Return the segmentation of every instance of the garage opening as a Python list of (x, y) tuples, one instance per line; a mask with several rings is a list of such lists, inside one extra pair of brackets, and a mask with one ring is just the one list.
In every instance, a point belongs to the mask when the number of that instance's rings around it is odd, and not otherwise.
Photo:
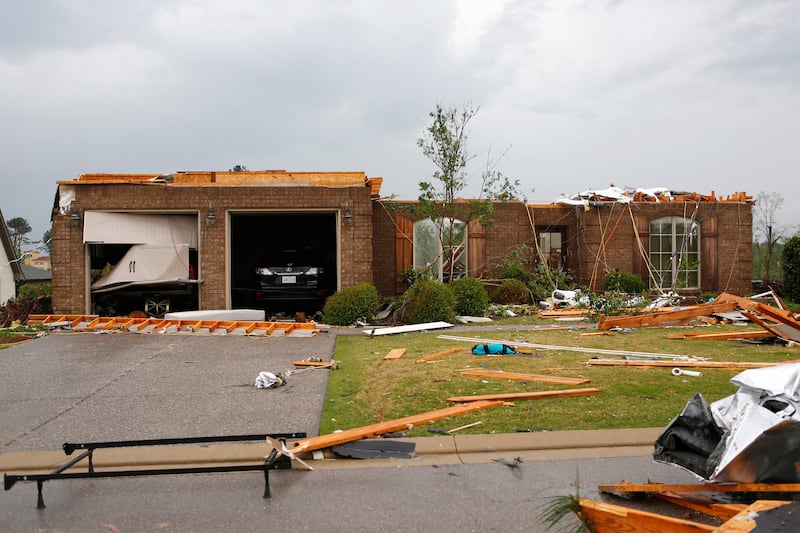
[(104, 316), (141, 316), (162, 317), (166, 312), (194, 310), (198, 309), (197, 242), (197, 215), (171, 214), (143, 214), (87, 211), (85, 215), (84, 242), (87, 246), (90, 266), (90, 284), (91, 312)]
[(311, 317), (321, 311), (327, 297), (336, 292), (338, 281), (337, 259), (338, 253), (335, 212), (271, 212), (267, 213), (231, 213), (231, 258), (230, 259), (232, 308), (264, 309), (268, 317), (294, 316), (299, 312)]

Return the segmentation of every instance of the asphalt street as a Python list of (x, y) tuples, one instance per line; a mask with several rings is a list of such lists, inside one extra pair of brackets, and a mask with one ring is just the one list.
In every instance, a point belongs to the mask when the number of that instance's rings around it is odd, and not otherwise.
[[(270, 474), (271, 499), (263, 499), (264, 479), (260, 472), (52, 481), (42, 487), (46, 509), (36, 509), (36, 484), (22, 482), (0, 495), (0, 530), (17, 532), (262, 531), (546, 531), (538, 516), (551, 497), (577, 494), (598, 499), (597, 484), (622, 481), (696, 482), (695, 478), (679, 468), (653, 463), (646, 446), (599, 446), (595, 450), (588, 441), (578, 453), (544, 453), (504, 448), (487, 459), (434, 454), (409, 459), (369, 461), (311, 461), (314, 471), (297, 468)], [(254, 337), (191, 335), (55, 333), (0, 351), (1, 453), (7, 456), (59, 449), (64, 441), (77, 442), (278, 432), (302, 432), (317, 435), (328, 371), (316, 370), (290, 375), (283, 388), (255, 389), (254, 381), (260, 371), (281, 372), (293, 368), (292, 361), (311, 356), (331, 358), (336, 334), (328, 332), (314, 337)], [(493, 459), (524, 457), (516, 469)]]

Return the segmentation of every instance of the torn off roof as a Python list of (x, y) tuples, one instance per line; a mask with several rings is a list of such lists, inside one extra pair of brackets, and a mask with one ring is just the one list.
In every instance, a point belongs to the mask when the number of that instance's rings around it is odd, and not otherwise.
[(615, 202), (620, 203), (643, 202), (746, 202), (750, 203), (754, 200), (744, 192), (737, 192), (727, 197), (717, 196), (713, 190), (709, 196), (693, 192), (674, 191), (664, 187), (645, 188), (617, 187), (612, 184), (608, 189), (587, 190), (570, 196), (562, 195), (553, 202), (560, 205), (590, 207), (593, 202)]

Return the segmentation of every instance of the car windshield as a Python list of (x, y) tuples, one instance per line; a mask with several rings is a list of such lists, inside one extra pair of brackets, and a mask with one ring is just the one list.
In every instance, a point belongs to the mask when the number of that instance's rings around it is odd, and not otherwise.
[(271, 252), (265, 255), (261, 262), (262, 266), (282, 266), (286, 265), (303, 266), (313, 265), (313, 256), (311, 250), (284, 249)]

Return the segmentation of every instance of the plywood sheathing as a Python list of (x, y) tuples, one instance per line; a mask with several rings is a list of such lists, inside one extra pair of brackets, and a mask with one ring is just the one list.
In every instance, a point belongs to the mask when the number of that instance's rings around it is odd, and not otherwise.
[(455, 406), (370, 425), (302, 440), (296, 441), (291, 451), (295, 454), (328, 448), (337, 445), (391, 432), (407, 430), (413, 427), (422, 425), (437, 420), (466, 413), (504, 405), (502, 401), (476, 401), (463, 405)]
[(392, 349), (384, 356), (383, 360), (391, 360), (400, 358), (408, 351), (404, 348), (400, 348), (398, 349)]

